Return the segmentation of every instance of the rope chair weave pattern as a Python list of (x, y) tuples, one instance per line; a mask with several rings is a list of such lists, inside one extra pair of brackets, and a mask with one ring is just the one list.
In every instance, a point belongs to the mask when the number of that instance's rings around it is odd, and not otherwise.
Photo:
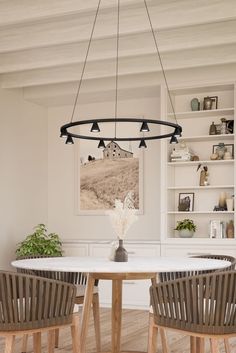
[(194, 276), (202, 274), (206, 274), (211, 273), (218, 271), (225, 271), (234, 270), (236, 265), (236, 259), (232, 256), (226, 255), (222, 255), (204, 254), (206, 255), (202, 255), (192, 256), (192, 258), (200, 258), (209, 259), (222, 260), (230, 262), (231, 264), (227, 267), (223, 269), (219, 270), (213, 270), (195, 271), (175, 272), (163, 272), (158, 274), (158, 278), (159, 282), (162, 282), (169, 281), (185, 277)]
[(236, 333), (236, 271), (224, 271), (222, 272), (214, 273), (179, 279), (172, 281), (160, 283), (150, 287), (151, 303), (153, 307), (155, 325), (162, 326), (187, 331), (206, 334), (227, 334)]
[[(17, 271), (21, 273), (29, 274), (37, 276), (42, 277), (48, 278), (65, 282), (70, 283), (76, 285), (81, 285), (85, 286), (87, 281), (87, 275), (80, 272), (72, 272), (52, 271), (34, 270), (30, 270), (22, 269), (18, 268)], [(41, 258), (55, 257), (56, 256), (44, 255), (30, 255), (26, 256), (17, 258), (17, 260), (30, 259), (39, 259), (39, 262)], [(94, 285), (98, 285), (98, 281), (96, 281)]]
[(51, 326), (68, 324), (72, 322), (72, 317), (75, 297), (76, 289), (72, 284), (65, 283), (53, 280), (16, 273), (0, 271), (0, 330), (5, 331), (35, 329)]

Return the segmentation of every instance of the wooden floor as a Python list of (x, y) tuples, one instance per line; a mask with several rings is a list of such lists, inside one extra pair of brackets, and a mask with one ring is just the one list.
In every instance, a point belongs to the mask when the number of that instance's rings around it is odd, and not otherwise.
[[(148, 312), (139, 310), (123, 310), (122, 335), (122, 349), (127, 350), (131, 350), (146, 351), (147, 347), (148, 316)], [(110, 345), (110, 309), (102, 309), (101, 312), (102, 347), (103, 351), (109, 351)], [(189, 340), (183, 336), (171, 333), (172, 334), (168, 334), (168, 340), (171, 353), (189, 353)], [(55, 349), (55, 353), (71, 353), (72, 351), (70, 331), (66, 329), (60, 331), (60, 341), (59, 348)], [(96, 352), (93, 326), (92, 319), (90, 324), (88, 340), (87, 341), (87, 352), (92, 353)], [(21, 340), (17, 339), (14, 353), (21, 353)], [(236, 353), (236, 339), (230, 340), (231, 346), (231, 353)], [(46, 340), (46, 336), (43, 339), (43, 347), (42, 352), (47, 353)], [(32, 353), (32, 342), (30, 337), (28, 349), (28, 353)], [(0, 352), (3, 353), (3, 339), (0, 339)], [(220, 353), (224, 353), (223, 344), (220, 348)], [(206, 353), (209, 353), (209, 347), (207, 341)], [(161, 353), (161, 348), (158, 343), (158, 353)]]

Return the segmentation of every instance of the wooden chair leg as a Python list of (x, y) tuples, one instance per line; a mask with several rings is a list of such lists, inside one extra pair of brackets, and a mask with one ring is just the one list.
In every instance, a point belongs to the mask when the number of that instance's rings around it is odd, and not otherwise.
[(199, 353), (204, 353), (205, 351), (205, 343), (204, 338), (197, 337), (196, 340), (196, 352)]
[(55, 332), (55, 348), (58, 348), (59, 346), (59, 329), (56, 329)]
[(217, 353), (219, 352), (218, 347), (218, 340), (216, 339), (211, 338), (210, 341), (211, 353)]
[(148, 340), (148, 353), (156, 353), (157, 351), (157, 342), (158, 328), (155, 324), (153, 314), (149, 314), (149, 323)]
[(33, 343), (34, 353), (41, 353), (41, 332), (37, 332), (33, 334)]
[(225, 352), (228, 353), (230, 353), (230, 348), (229, 339), (224, 339)]
[(196, 348), (196, 337), (194, 336), (190, 336), (190, 352), (193, 353), (197, 353)]
[(80, 333), (79, 326), (79, 316), (75, 314), (73, 315), (73, 319), (71, 327), (72, 345), (72, 349), (73, 353), (79, 353), (80, 351), (80, 346), (79, 331)]
[(169, 350), (167, 342), (166, 334), (166, 330), (162, 328), (160, 328), (160, 333), (162, 345), (162, 352), (165, 353), (169, 353)]
[(5, 348), (4, 353), (13, 353), (14, 344), (15, 336), (13, 335), (8, 335), (10, 336), (6, 336), (5, 343)]
[(22, 353), (26, 353), (27, 351), (28, 336), (29, 335), (25, 334), (23, 335), (22, 344)]
[(100, 323), (100, 316), (99, 301), (99, 297), (98, 293), (97, 293), (93, 295), (92, 305), (94, 321), (95, 335), (96, 342), (97, 352), (101, 352), (101, 340)]
[(48, 335), (48, 353), (54, 353), (55, 343), (55, 332), (58, 330), (49, 330)]

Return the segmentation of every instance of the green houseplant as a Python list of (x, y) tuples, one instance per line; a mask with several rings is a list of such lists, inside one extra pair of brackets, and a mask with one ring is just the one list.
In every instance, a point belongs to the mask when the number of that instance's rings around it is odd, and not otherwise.
[(45, 224), (39, 224), (34, 228), (34, 232), (26, 237), (18, 246), (16, 250), (16, 255), (18, 259), (22, 257), (43, 255), (48, 256), (62, 256), (62, 244), (58, 235), (54, 233), (47, 234), (47, 230)]
[(188, 219), (184, 219), (180, 221), (177, 221), (177, 225), (175, 229), (175, 230), (179, 231), (179, 236), (184, 238), (189, 237), (193, 237), (194, 233), (195, 232), (197, 227), (196, 226), (193, 221), (194, 220)]

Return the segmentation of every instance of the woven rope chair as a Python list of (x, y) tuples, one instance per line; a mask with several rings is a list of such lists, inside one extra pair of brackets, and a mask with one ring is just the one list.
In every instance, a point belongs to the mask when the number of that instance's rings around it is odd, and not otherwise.
[(49, 332), (49, 346), (48, 353), (54, 353), (54, 347), (55, 329), (60, 327), (71, 326), (73, 353), (79, 353), (78, 319), (78, 315), (73, 315), (73, 310), (75, 299), (76, 289), (74, 285), (53, 280), (22, 274), (10, 272), (0, 271), (0, 336), (5, 336), (5, 348), (4, 353), (13, 353), (14, 343), (15, 336), (27, 333), (33, 334), (34, 353), (41, 353), (41, 333), (45, 331)]
[[(204, 271), (199, 271), (171, 272), (167, 272), (159, 273), (158, 276), (158, 282), (163, 282), (173, 280), (180, 278), (197, 275), (201, 274), (205, 274), (215, 272), (220, 270), (206, 270)], [(225, 270), (229, 271), (227, 270), (235, 269), (236, 262), (236, 258), (232, 256), (226, 255), (221, 255), (215, 254), (217, 255), (209, 254), (204, 254), (206, 255), (201, 255), (191, 256), (194, 258), (199, 258), (212, 259), (228, 261), (232, 264), (224, 269)]]
[[(75, 304), (79, 305), (83, 304), (84, 300), (87, 278), (86, 274), (73, 272), (50, 271), (32, 270), (18, 269), (19, 272), (33, 275), (47, 278), (61, 281), (73, 284), (76, 286), (76, 291)], [(96, 281), (94, 287), (92, 303), (93, 316), (94, 320), (95, 336), (97, 352), (101, 352), (101, 345), (100, 322), (99, 297), (98, 288), (98, 281)], [(38, 258), (40, 262), (40, 258), (52, 257), (53, 256), (39, 255), (34, 255), (30, 256), (26, 256), (17, 259), (29, 259)], [(26, 353), (27, 349), (27, 345), (28, 337), (26, 334), (23, 338), (22, 353)], [(55, 334), (56, 334), (55, 345), (56, 349), (59, 345), (59, 330), (57, 330)]]
[(205, 255), (201, 255), (193, 256), (193, 258), (198, 258), (213, 259), (227, 261), (231, 263), (231, 265), (223, 269), (216, 271), (223, 271), (234, 270), (236, 266), (236, 258), (232, 256), (228, 255), (214, 254), (203, 254)]
[[(236, 271), (225, 271), (179, 279), (167, 282), (159, 283), (150, 287), (151, 302), (153, 309), (153, 319), (155, 327), (150, 328), (149, 346), (148, 353), (154, 353), (156, 348), (155, 343), (157, 331), (160, 330), (163, 352), (164, 353), (168, 352), (167, 342), (165, 336), (165, 329), (175, 330), (193, 337), (192, 344), (192, 352), (196, 353), (204, 353), (204, 347), (203, 343), (205, 338), (210, 338), (211, 348), (212, 353), (218, 353), (218, 340), (236, 336)], [(226, 352), (229, 352), (229, 346), (225, 346)], [(197, 341), (199, 346), (195, 347)]]

